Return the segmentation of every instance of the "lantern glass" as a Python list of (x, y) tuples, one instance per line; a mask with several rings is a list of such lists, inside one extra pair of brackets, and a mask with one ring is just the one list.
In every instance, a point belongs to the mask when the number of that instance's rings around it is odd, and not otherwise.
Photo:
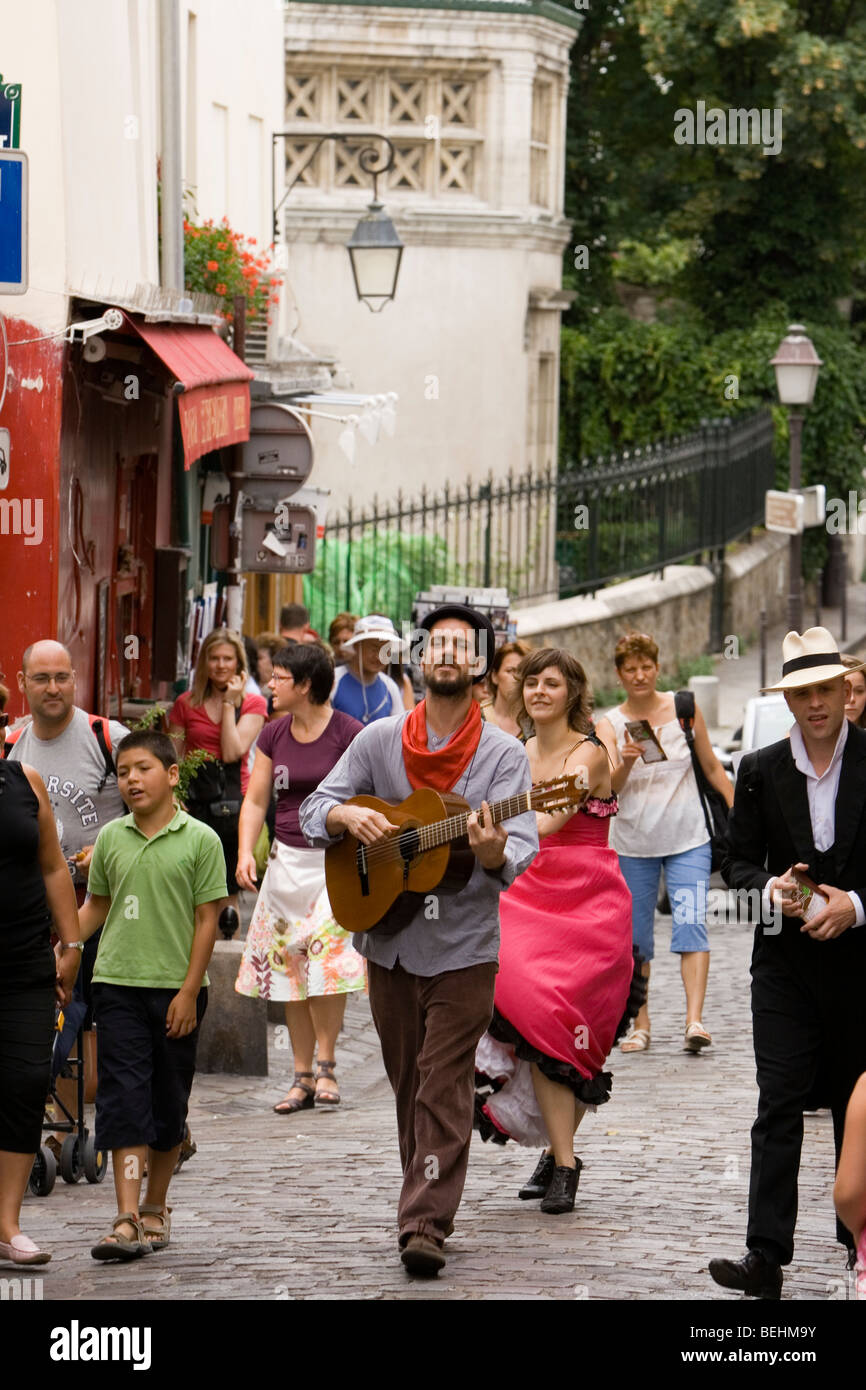
[(395, 294), (403, 246), (393, 224), (381, 204), (374, 201), (357, 225), (347, 245), (358, 297), (368, 304), (370, 309), (377, 313)]
[(810, 405), (813, 400), (818, 377), (819, 366), (811, 363), (777, 363), (775, 367), (777, 387), (780, 403), (787, 405)]

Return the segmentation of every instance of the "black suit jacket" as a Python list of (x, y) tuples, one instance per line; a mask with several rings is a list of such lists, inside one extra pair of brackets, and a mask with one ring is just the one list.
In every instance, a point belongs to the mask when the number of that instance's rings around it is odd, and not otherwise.
[(733, 808), (729, 817), (721, 873), (727, 885), (735, 889), (763, 889), (768, 880), (799, 862), (807, 863), (813, 880), (858, 893), (866, 908), (866, 731), (849, 724), (835, 806), (835, 839), (832, 853), (816, 854), (809, 812), (806, 777), (796, 768), (788, 738), (745, 755), (739, 768)]

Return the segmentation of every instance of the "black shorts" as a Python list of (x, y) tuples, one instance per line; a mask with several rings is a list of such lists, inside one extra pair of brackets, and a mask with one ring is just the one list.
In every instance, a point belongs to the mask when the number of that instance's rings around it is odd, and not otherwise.
[(178, 990), (135, 987), (98, 983), (93, 985), (94, 1007), (99, 1039), (99, 1059), (95, 1126), (96, 1144), (101, 1150), (145, 1146), (166, 1153), (182, 1142), (193, 1078), (200, 1024), (207, 1005), (207, 988), (200, 989), (197, 1000), (198, 1027), (185, 1037), (172, 1039), (166, 1035), (166, 1013)]

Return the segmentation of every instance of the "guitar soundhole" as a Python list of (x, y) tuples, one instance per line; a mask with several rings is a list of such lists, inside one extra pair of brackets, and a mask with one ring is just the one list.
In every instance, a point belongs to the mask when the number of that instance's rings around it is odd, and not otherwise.
[(401, 831), (398, 837), (398, 843), (401, 856), (405, 863), (409, 863), (419, 855), (419, 837), (418, 830), (412, 826)]

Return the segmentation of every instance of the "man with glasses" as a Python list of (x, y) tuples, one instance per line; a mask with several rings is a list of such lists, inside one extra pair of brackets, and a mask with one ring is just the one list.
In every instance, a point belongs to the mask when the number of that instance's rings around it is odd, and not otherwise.
[[(87, 889), (87, 877), (94, 844), (101, 826), (127, 813), (118, 790), (111, 751), (129, 732), (120, 722), (92, 717), (75, 705), (75, 674), (68, 649), (58, 642), (44, 639), (26, 648), (17, 677), (19, 689), (26, 697), (32, 718), (29, 723), (6, 734), (6, 757), (34, 767), (44, 781), (57, 824), (58, 837), (73, 880), (79, 907), (83, 904)], [(85, 1098), (92, 1099), (96, 1082), (96, 1056), (90, 990), (91, 976), (99, 938), (99, 932), (85, 945), (74, 996), (86, 1004), (84, 1024)], [(58, 1079), (56, 1094), (73, 1115), (76, 1101), (74, 1081)], [(60, 1140), (56, 1135), (48, 1143), (59, 1159)]]

